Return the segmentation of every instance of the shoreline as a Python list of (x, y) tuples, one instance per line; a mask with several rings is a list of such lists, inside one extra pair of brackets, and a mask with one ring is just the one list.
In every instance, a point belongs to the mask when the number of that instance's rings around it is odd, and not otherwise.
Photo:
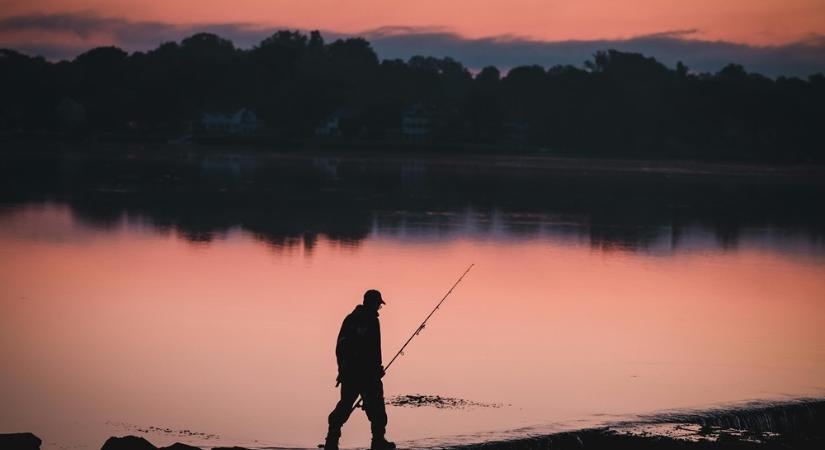
[(792, 401), (768, 404), (756, 402), (737, 407), (722, 408), (699, 411), (671, 412), (645, 417), (637, 421), (626, 421), (601, 427), (514, 439), (448, 447), (449, 450), (522, 450), (555, 449), (605, 449), (609, 450), (656, 449), (817, 449), (825, 447), (825, 399), (800, 399)]
[[(825, 398), (804, 398), (783, 402), (766, 403), (758, 402), (746, 403), (741, 406), (690, 411), (677, 411), (642, 417), (638, 420), (619, 422), (602, 427), (592, 428), (519, 438), (449, 446), (409, 446), (399, 443), (399, 449), (430, 450), (507, 450), (584, 449), (624, 450), (639, 449), (709, 449), (717, 450), (740, 449), (812, 449), (825, 447)], [(287, 450), (280, 447), (199, 447), (180, 442), (164, 447), (157, 447), (142, 436), (127, 435), (119, 437), (112, 436), (102, 444), (101, 450), (226, 450)], [(0, 434), (0, 449), (35, 450), (40, 448), (41, 438), (29, 433)]]
[(673, 178), (693, 177), (712, 178), (722, 177), (753, 178), (820, 184), (825, 183), (825, 164), (760, 161), (743, 161), (691, 159), (660, 159), (530, 152), (509, 153), (505, 151), (442, 153), (431, 151), (414, 152), (408, 149), (378, 148), (373, 147), (356, 149), (347, 147), (235, 145), (230, 143), (204, 144), (139, 143), (125, 142), (73, 142), (8, 140), (6, 149), (0, 153), (0, 158), (65, 157), (99, 160), (128, 160), (132, 162), (191, 162), (193, 158), (241, 158), (266, 163), (312, 161), (322, 159), (327, 162), (372, 165), (414, 165), (432, 169), (517, 172), (591, 176), (647, 176)]

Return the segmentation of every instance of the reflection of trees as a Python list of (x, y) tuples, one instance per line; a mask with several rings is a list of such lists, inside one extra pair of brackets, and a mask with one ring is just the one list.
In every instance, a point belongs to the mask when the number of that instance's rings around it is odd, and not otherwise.
[(250, 194), (231, 195), (215, 201), (202, 201), (203, 193), (174, 195), (150, 194), (97, 194), (71, 203), (75, 215), (84, 221), (95, 226), (111, 228), (119, 224), (125, 215), (140, 218), (160, 230), (173, 230), (188, 241), (207, 243), (226, 234), (230, 229), (239, 227), (275, 248), (302, 246), (310, 252), (321, 235), (342, 243), (358, 244), (367, 236), (370, 230), (369, 212), (361, 210), (356, 206), (347, 209), (339, 203), (322, 200), (315, 202), (305, 199), (299, 202), (276, 203), (272, 198)]
[(162, 232), (175, 232), (191, 242), (208, 242), (238, 227), (276, 248), (302, 247), (311, 253), (320, 236), (345, 245), (357, 245), (373, 232), (410, 238), (449, 238), (465, 234), (502, 239), (547, 236), (583, 240), (600, 249), (674, 250), (690, 240), (691, 230), (702, 230), (715, 236), (718, 247), (735, 248), (743, 230), (749, 227), (780, 229), (789, 235), (809, 236), (812, 242), (823, 242), (825, 213), (818, 207), (824, 188), (814, 182), (771, 181), (764, 178), (696, 177), (668, 177), (651, 173), (582, 175), (576, 173), (498, 169), (467, 169), (413, 164), (414, 177), (405, 163), (370, 163), (336, 160), (334, 173), (306, 158), (277, 162), (199, 157), (184, 159), (132, 159), (110, 155), (103, 157), (44, 158), (4, 158), (0, 171), (4, 181), (3, 197), (10, 202), (51, 199), (68, 201), (78, 218), (96, 227), (112, 227), (126, 218), (143, 220)]
[(592, 247), (602, 250), (628, 250), (643, 249), (647, 248), (660, 240), (664, 234), (663, 230), (647, 226), (639, 225), (634, 226), (605, 224), (603, 225), (593, 225), (591, 224), (589, 228), (589, 238)]

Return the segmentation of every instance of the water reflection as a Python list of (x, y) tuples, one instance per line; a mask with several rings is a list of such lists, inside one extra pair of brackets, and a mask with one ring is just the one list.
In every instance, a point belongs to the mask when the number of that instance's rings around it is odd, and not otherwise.
[[(819, 259), (825, 258), (825, 244), (814, 230), (797, 230), (773, 227), (713, 228), (699, 224), (689, 225), (595, 224), (582, 218), (536, 213), (509, 213), (499, 210), (481, 212), (470, 209), (454, 212), (366, 211), (361, 223), (338, 216), (311, 217), (306, 221), (293, 217), (259, 215), (255, 220), (231, 216), (209, 221), (196, 214), (188, 218), (180, 209), (173, 217), (161, 218), (141, 209), (98, 210), (87, 205), (80, 207), (73, 203), (40, 203), (3, 207), (0, 215), (26, 215), (37, 209), (65, 208), (67, 215), (61, 216), (59, 221), (70, 220), (76, 228), (85, 227), (88, 234), (138, 224), (161, 234), (173, 234), (194, 244), (203, 244), (226, 239), (235, 232), (244, 231), (274, 250), (298, 249), (311, 254), (321, 239), (337, 242), (341, 245), (357, 248), (364, 240), (375, 237), (389, 237), (403, 241), (424, 243), (443, 242), (465, 238), (487, 240), (522, 241), (544, 240), (575, 245), (586, 245), (595, 250), (641, 252), (661, 256), (684, 252), (707, 252), (735, 250), (743, 246), (769, 249), (783, 254), (803, 256)], [(38, 230), (47, 224), (26, 224), (27, 234), (33, 238), (56, 239), (61, 235), (52, 229)]]
[(274, 159), (214, 155), (135, 160), (124, 157), (92, 158), (78, 156), (42, 157), (10, 158), (2, 164), (5, 187), (0, 193), (8, 205), (56, 199), (69, 205), (77, 219), (99, 228), (110, 228), (128, 218), (138, 218), (161, 230), (173, 230), (191, 242), (209, 242), (239, 227), (274, 247), (301, 246), (310, 252), (319, 236), (355, 246), (374, 233), (424, 239), (453, 238), (459, 236), (487, 236), (493, 239), (529, 239), (542, 236), (563, 239), (586, 240), (594, 249), (654, 252), (676, 252), (684, 249), (737, 249), (743, 236), (762, 233), (773, 246), (798, 246), (801, 240), (816, 253), (825, 248), (825, 211), (819, 206), (825, 187), (818, 179), (794, 177), (749, 176), (536, 170), (425, 164), (419, 162), (321, 158)]
[[(665, 258), (646, 252), (592, 251), (589, 234), (572, 225), (540, 225), (528, 234), (512, 233), (504, 215), (494, 215), (478, 227), (463, 215), (448, 218), (470, 224), (462, 235), (421, 232), (430, 215), (390, 215), (391, 227), (378, 220), (357, 246), (345, 240), (322, 237), (276, 246), (266, 244), (241, 227), (230, 228), (209, 244), (191, 240), (174, 226), (158, 228), (152, 220), (126, 214), (103, 229), (78, 220), (69, 206), (41, 205), (17, 208), (0, 216), (1, 351), (10, 368), (0, 375), (2, 394), (12, 406), (0, 418), (9, 427), (35, 431), (47, 438), (47, 449), (73, 441), (92, 447), (123, 430), (106, 424), (125, 423), (133, 430), (146, 429), (156, 443), (170, 443), (180, 436), (151, 429), (194, 430), (217, 438), (189, 440), (206, 446), (224, 444), (310, 446), (324, 434), (326, 409), (335, 398), (333, 345), (340, 317), (351, 309), (365, 286), (381, 286), (396, 299), (383, 313), (386, 351), (399, 346), (467, 261), (476, 261), (478, 270), (386, 382), (388, 395), (431, 394), (513, 406), (488, 410), (456, 411), (398, 408), (390, 412), (391, 436), (403, 441), (453, 443), (594, 425), (607, 416), (766, 397), (819, 394), (825, 370), (823, 264), (813, 261), (795, 261), (778, 249), (759, 250), (760, 238), (743, 237), (739, 252), (678, 252)], [(342, 441), (345, 446), (362, 445), (369, 435), (365, 419), (357, 417)], [(443, 227), (445, 217), (438, 216), (433, 227)]]
[[(5, 369), (0, 373), (1, 425), (42, 435), (49, 449), (72, 443), (97, 448), (108, 435), (144, 429), (158, 445), (180, 440), (179, 430), (195, 430), (192, 444), (310, 447), (323, 437), (329, 405), (336, 400), (333, 347), (341, 318), (359, 301), (365, 286), (378, 287), (394, 301), (381, 313), (385, 352), (396, 350), (469, 261), (478, 264), (473, 273), (386, 381), (387, 396), (432, 395), (507, 406), (464, 411), (390, 407), (389, 437), (411, 444), (444, 444), (574, 428), (635, 413), (786, 395), (822, 395), (825, 372), (825, 271), (819, 185), (788, 181), (602, 176), (438, 168), (419, 164), (297, 160), (271, 162), (176, 160), (172, 164), (67, 159), (5, 164), (5, 205), (0, 213), (0, 349)], [(365, 418), (355, 416), (342, 441), (346, 448), (364, 444), (370, 436)]]

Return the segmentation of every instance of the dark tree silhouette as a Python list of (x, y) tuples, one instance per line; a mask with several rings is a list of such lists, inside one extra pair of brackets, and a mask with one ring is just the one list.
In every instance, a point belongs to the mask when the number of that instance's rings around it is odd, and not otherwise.
[(311, 142), (318, 126), (331, 117), (340, 118), (339, 140), (355, 139), (388, 142), (403, 140), (402, 116), (415, 110), (427, 114), (429, 139), (420, 141), (422, 151), (435, 142), (457, 149), (469, 144), (474, 151), (551, 151), (559, 154), (625, 157), (821, 162), (825, 159), (818, 129), (825, 120), (825, 76), (816, 73), (807, 79), (781, 77), (773, 79), (749, 72), (741, 65), (730, 64), (716, 73), (694, 73), (680, 61), (672, 69), (645, 55), (608, 50), (598, 52), (581, 67), (555, 66), (548, 69), (537, 65), (516, 67), (503, 74), (496, 67), (486, 67), (475, 75), (454, 59), (416, 55), (408, 60), (380, 60), (368, 41), (357, 37), (326, 43), (319, 32), (276, 31), (251, 49), (238, 49), (228, 40), (214, 34), (200, 32), (177, 43), (167, 42), (148, 52), (127, 53), (115, 47), (98, 47), (69, 60), (54, 63), (7, 49), (0, 49), (0, 129), (6, 133), (60, 133), (72, 135), (106, 134), (132, 137), (177, 136), (197, 123), (205, 112), (231, 113), (245, 107), (254, 111), (266, 125), (260, 133), (276, 141)]

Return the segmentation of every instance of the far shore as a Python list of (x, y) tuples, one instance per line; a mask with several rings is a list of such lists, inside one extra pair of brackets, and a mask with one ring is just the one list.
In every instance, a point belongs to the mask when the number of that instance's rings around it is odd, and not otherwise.
[(42, 140), (5, 140), (0, 154), (0, 158), (12, 158), (68, 156), (84, 159), (124, 159), (151, 162), (190, 160), (194, 157), (250, 158), (260, 162), (296, 161), (322, 159), (334, 162), (372, 165), (415, 164), (432, 168), (530, 172), (551, 172), (578, 175), (646, 175), (670, 177), (695, 176), (749, 178), (753, 177), (811, 183), (825, 183), (825, 165), (806, 163), (740, 161), (721, 160), (659, 159), (625, 157), (583, 156), (547, 151), (514, 152), (486, 150), (474, 153), (471, 149), (459, 152), (437, 151), (430, 148), (424, 151), (408, 147), (377, 147), (373, 145), (360, 148), (349, 146), (338, 148), (328, 145), (311, 146), (307, 144), (293, 146), (217, 144), (188, 144), (117, 142), (66, 142)]

